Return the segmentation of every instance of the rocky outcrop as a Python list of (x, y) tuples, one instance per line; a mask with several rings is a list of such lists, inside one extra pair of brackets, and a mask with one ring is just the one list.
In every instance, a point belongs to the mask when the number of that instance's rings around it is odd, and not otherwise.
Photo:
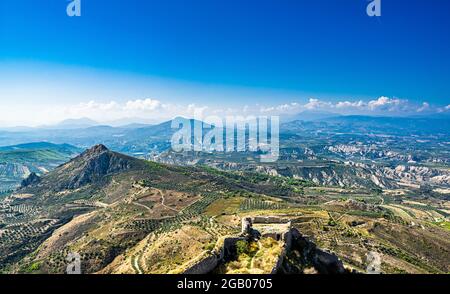
[(129, 162), (118, 157), (114, 156), (114, 154), (105, 151), (90, 159), (86, 162), (80, 173), (71, 178), (67, 188), (71, 189), (75, 189), (85, 185), (94, 181), (94, 179), (109, 174), (126, 170), (130, 168)]
[(289, 231), (284, 233), (282, 238), (284, 241), (283, 249), (274, 267), (271, 272), (271, 274), (275, 274), (279, 273), (280, 270), (282, 270), (283, 264), (289, 251), (291, 250), (293, 238), (293, 233), (295, 233), (296, 229), (290, 229)]
[(39, 185), (26, 185), (21, 187), (21, 193), (26, 193), (48, 195), (52, 192), (60, 192), (68, 190), (76, 190), (91, 185), (96, 185), (101, 186), (111, 179), (111, 176), (121, 173), (127, 173), (133, 171), (145, 171), (148, 166), (146, 162), (132, 157), (111, 151), (103, 145), (96, 145), (66, 163), (59, 166), (52, 171), (41, 176), (40, 178)]
[(37, 184), (41, 181), (41, 179), (36, 173), (32, 172), (27, 178), (22, 181), (21, 186), (22, 187), (26, 187)]
[(321, 274), (343, 274), (348, 272), (344, 267), (342, 262), (337, 256), (333, 254), (316, 248), (315, 252), (313, 254), (312, 259), (312, 263), (315, 269)]
[(344, 202), (341, 202), (337, 201), (333, 202), (334, 205), (341, 206), (345, 208), (347, 210), (370, 211), (375, 212), (382, 212), (383, 208), (377, 205), (370, 204), (359, 201), (357, 201), (353, 199), (349, 199)]
[[(320, 274), (345, 274), (351, 272), (345, 268), (341, 260), (334, 254), (321, 249), (317, 247), (315, 243), (314, 243), (306, 237), (301, 234), (297, 229), (293, 229), (290, 231), (291, 237), (291, 251), (296, 251), (300, 254), (300, 259), (296, 261), (304, 265), (309, 265), (313, 266), (316, 272)], [(283, 270), (285, 273), (289, 273), (291, 267), (288, 263), (283, 265)]]
[(56, 179), (60, 184), (60, 189), (76, 189), (99, 180), (103, 177), (111, 174), (131, 170), (137, 161), (136, 159), (120, 154), (111, 151), (103, 145), (96, 145), (70, 161), (64, 165), (55, 170)]

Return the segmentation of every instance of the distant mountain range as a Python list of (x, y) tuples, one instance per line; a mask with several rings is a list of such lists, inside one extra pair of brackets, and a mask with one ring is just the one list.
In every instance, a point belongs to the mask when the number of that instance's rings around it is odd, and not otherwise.
[(82, 118), (78, 119), (68, 119), (61, 122), (55, 125), (47, 127), (47, 128), (58, 129), (72, 129), (85, 128), (94, 126), (99, 125), (99, 123), (95, 121), (88, 118)]
[[(46, 141), (58, 144), (66, 143), (83, 148), (100, 143), (109, 146), (113, 150), (133, 155), (164, 151), (170, 148), (170, 141), (172, 134), (177, 130), (171, 128), (171, 121), (164, 122), (156, 125), (132, 124), (120, 127), (115, 127), (104, 125), (97, 125), (91, 120), (81, 119), (83, 120), (70, 120), (59, 124), (59, 128), (39, 128), (22, 131), (0, 131), (0, 146), (13, 145), (31, 142)], [(295, 120), (281, 124), (281, 144), (285, 142), (286, 138), (293, 135), (307, 137), (318, 132), (322, 134), (359, 134), (364, 136), (374, 134), (402, 136), (409, 135), (415, 135), (419, 136), (433, 134), (450, 135), (450, 119), (443, 117), (435, 118), (413, 117), (406, 118), (396, 117), (344, 116), (330, 116), (333, 114), (323, 114), (322, 118), (313, 120), (300, 116)]]
[(315, 120), (297, 120), (282, 124), (282, 131), (289, 133), (292, 132), (306, 130), (323, 130), (328, 132), (345, 133), (354, 133), (358, 132), (365, 133), (378, 133), (399, 135), (414, 134), (419, 135), (437, 133), (450, 134), (450, 118), (442, 117), (435, 118), (431, 117), (387, 117), (359, 116), (338, 116)]
[(297, 121), (319, 121), (330, 118), (340, 117), (341, 115), (336, 113), (321, 111), (305, 111), (292, 115), (284, 115), (280, 117), (281, 122), (286, 123), (286, 122)]

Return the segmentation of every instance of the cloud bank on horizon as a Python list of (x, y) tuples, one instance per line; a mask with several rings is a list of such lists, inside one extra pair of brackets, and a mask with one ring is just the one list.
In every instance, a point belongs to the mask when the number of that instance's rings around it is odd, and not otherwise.
[(407, 99), (392, 98), (384, 96), (382, 96), (377, 99), (371, 100), (366, 102), (362, 100), (354, 101), (348, 101), (328, 102), (313, 98), (309, 99), (309, 102), (305, 104), (294, 102), (266, 108), (261, 108), (261, 112), (281, 114), (286, 113), (296, 113), (304, 111), (324, 111), (344, 115), (368, 115), (401, 116), (419, 115), (445, 113), (450, 110), (450, 105), (442, 106), (433, 106), (426, 102), (419, 104), (412, 102)]
[(100, 102), (93, 100), (74, 104), (47, 106), (37, 104), (27, 108), (10, 112), (3, 110), (0, 126), (4, 127), (21, 126), (38, 126), (55, 124), (63, 120), (72, 119), (88, 118), (97, 122), (112, 125), (121, 125), (131, 123), (158, 123), (178, 116), (193, 117), (200, 114), (204, 117), (211, 116), (224, 117), (228, 115), (255, 116), (269, 116), (273, 115), (290, 117), (296, 115), (300, 118), (302, 113), (326, 113), (340, 115), (365, 115), (388, 116), (409, 116), (443, 114), (450, 115), (450, 104), (445, 106), (437, 106), (424, 102), (420, 104), (412, 102), (406, 99), (393, 98), (383, 96), (369, 101), (358, 100), (354, 101), (328, 101), (311, 98), (305, 103), (297, 102), (286, 103), (277, 105), (262, 105), (256, 104), (237, 107), (220, 108), (208, 105), (202, 105), (193, 103), (184, 105), (164, 102), (157, 99), (150, 98), (129, 100), (122, 102), (112, 100), (108, 102)]
[(67, 119), (88, 118), (100, 123), (117, 125), (131, 123), (157, 123), (178, 116), (192, 117), (196, 113), (200, 112), (205, 116), (215, 115), (219, 116), (234, 115), (276, 115), (289, 117), (304, 112), (324, 112), (342, 115), (410, 116), (419, 115), (446, 114), (450, 112), (450, 104), (424, 100), (398, 98), (393, 96), (369, 97), (362, 95), (339, 95), (301, 92), (278, 89), (215, 85), (157, 78), (133, 74), (107, 72), (75, 67), (62, 67), (37, 64), (13, 64), (0, 62), (0, 103), (0, 127), (52, 125)]

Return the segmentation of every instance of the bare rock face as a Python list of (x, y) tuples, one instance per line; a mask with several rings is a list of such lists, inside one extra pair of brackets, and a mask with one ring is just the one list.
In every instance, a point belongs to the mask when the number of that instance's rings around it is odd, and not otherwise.
[(27, 187), (32, 185), (37, 184), (41, 181), (41, 179), (36, 173), (32, 172), (27, 178), (22, 181), (21, 186), (22, 187)]
[(97, 145), (83, 153), (77, 158), (71, 161), (65, 169), (64, 165), (62, 168), (70, 171), (68, 182), (65, 183), (67, 189), (76, 189), (92, 182), (106, 175), (131, 169), (132, 163), (127, 157), (119, 155), (111, 151), (103, 145)]
[(344, 274), (349, 272), (344, 268), (342, 261), (335, 255), (331, 253), (318, 249), (316, 249), (315, 254), (312, 259), (312, 263), (317, 271), (322, 274)]
[(346, 201), (345, 202), (343, 205), (346, 209), (351, 210), (370, 211), (378, 211), (379, 213), (383, 209), (378, 206), (354, 200), (355, 199), (350, 199)]
[[(297, 252), (296, 256), (300, 256), (300, 260), (296, 260), (301, 264), (312, 265), (315, 272), (321, 274), (348, 274), (352, 272), (345, 268), (342, 261), (334, 254), (318, 248), (316, 244), (307, 237), (302, 235), (297, 229), (291, 229), (290, 232), (292, 242), (290, 248), (291, 252)], [(283, 263), (283, 271), (286, 273), (296, 273), (292, 269), (294, 268), (289, 261)]]

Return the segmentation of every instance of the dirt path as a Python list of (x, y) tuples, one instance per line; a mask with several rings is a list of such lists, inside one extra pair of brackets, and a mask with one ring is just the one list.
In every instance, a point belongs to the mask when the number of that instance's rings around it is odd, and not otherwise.
[(343, 213), (335, 222), (337, 222), (341, 220), (344, 216), (347, 216), (347, 213)]
[(153, 210), (149, 207), (143, 204), (136, 202), (131, 202), (136, 205), (144, 208), (148, 210), (148, 211), (152, 211)]
[(179, 213), (179, 211), (166, 205), (165, 204), (165, 200), (164, 193), (159, 189), (155, 189), (160, 193), (161, 197), (161, 205), (166, 208), (175, 212)]
[(139, 274), (143, 274), (143, 273), (139, 265), (138, 259), (139, 261), (139, 256), (135, 256), (133, 259), (134, 268), (137, 269), (138, 273)]
[[(163, 191), (159, 189), (153, 188), (160, 194), (161, 198), (161, 202), (160, 204), (164, 207), (177, 213), (179, 213), (179, 211), (173, 208), (166, 205), (165, 203), (165, 199)], [(149, 207), (143, 204), (139, 203), (135, 201), (131, 202), (136, 205), (144, 208), (148, 210), (148, 211), (152, 211), (152, 208)]]

